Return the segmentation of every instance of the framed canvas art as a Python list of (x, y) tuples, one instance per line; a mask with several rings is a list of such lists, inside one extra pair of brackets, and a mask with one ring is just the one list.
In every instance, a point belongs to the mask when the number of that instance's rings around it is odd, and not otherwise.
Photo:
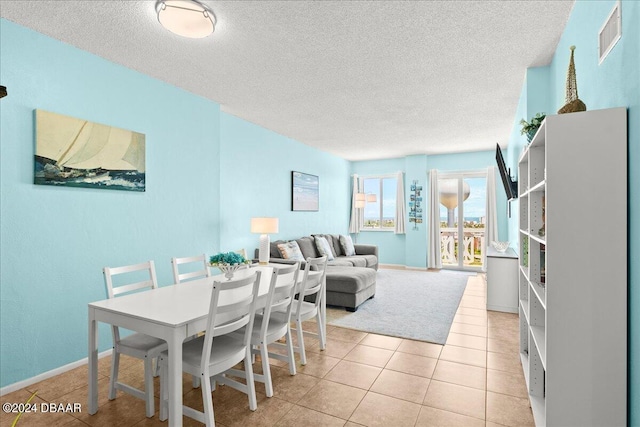
[(47, 185), (135, 191), (145, 192), (145, 134), (41, 110), (35, 110), (36, 134), (34, 184)]
[(317, 176), (295, 171), (292, 171), (292, 211), (319, 211), (319, 177)]

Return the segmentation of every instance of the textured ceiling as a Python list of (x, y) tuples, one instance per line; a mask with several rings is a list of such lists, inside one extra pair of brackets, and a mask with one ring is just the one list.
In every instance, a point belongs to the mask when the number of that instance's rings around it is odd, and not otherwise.
[(168, 32), (157, 23), (154, 1), (0, 1), (0, 15), (4, 18), (219, 103), (222, 110), (309, 145), (350, 160), (359, 160), (494, 149), (496, 141), (505, 146), (510, 134), (526, 68), (549, 64), (573, 5), (572, 1), (205, 1), (215, 12), (219, 23), (213, 35), (201, 40), (185, 39)]

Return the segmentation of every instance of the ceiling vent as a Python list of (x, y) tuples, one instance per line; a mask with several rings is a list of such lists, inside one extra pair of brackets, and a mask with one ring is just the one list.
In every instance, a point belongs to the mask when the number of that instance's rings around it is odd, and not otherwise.
[(600, 65), (621, 37), (621, 3), (618, 1), (603, 25), (600, 30), (598, 40), (599, 38), (599, 63)]

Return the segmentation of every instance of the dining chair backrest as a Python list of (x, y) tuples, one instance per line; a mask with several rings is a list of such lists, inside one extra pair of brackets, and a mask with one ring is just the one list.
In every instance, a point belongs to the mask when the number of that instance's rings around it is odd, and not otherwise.
[[(302, 287), (300, 291), (300, 295), (298, 301), (299, 306), (301, 307), (305, 296), (317, 294), (315, 300), (316, 307), (320, 305), (322, 287), (324, 286), (326, 272), (327, 256), (316, 258), (307, 258), (302, 283)], [(315, 274), (311, 274), (312, 271)]]
[[(153, 260), (142, 263), (133, 265), (118, 267), (104, 267), (103, 272), (109, 300), (110, 299), (123, 294), (144, 289), (155, 289), (158, 287), (154, 261)], [(113, 276), (121, 274), (131, 274), (132, 276), (141, 274), (145, 276), (145, 280), (135, 282), (122, 285), (114, 286)]]
[[(171, 259), (174, 282), (176, 284), (191, 280), (198, 279), (211, 276), (206, 255), (204, 254), (197, 256), (179, 258), (175, 257)], [(193, 264), (195, 265), (200, 264), (202, 269), (186, 272), (181, 274), (179, 271), (179, 266), (185, 264)], [(199, 268), (198, 266), (193, 268)]]
[[(212, 347), (215, 346), (214, 337), (228, 334), (246, 326), (243, 342), (245, 346), (249, 346), (256, 308), (256, 303), (259, 291), (261, 275), (260, 271), (252, 270), (246, 277), (224, 281), (214, 281), (211, 297), (209, 311), (205, 333), (201, 363), (201, 368), (204, 369), (209, 363)], [(226, 297), (225, 305), (220, 305), (220, 300), (222, 296)], [(225, 321), (217, 321), (218, 315), (224, 315)]]
[(271, 276), (270, 284), (263, 316), (261, 336), (266, 336), (271, 312), (286, 310), (286, 323), (288, 323), (290, 318), (294, 300), (297, 289), (297, 281), (300, 270), (300, 262), (297, 262), (290, 266), (273, 268)]

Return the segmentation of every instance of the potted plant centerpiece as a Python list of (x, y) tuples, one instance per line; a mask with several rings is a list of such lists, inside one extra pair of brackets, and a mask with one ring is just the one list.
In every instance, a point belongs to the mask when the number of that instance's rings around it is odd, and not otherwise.
[(519, 122), (522, 127), (521, 132), (522, 135), (526, 135), (529, 143), (530, 143), (546, 116), (545, 113), (537, 113), (528, 123), (524, 118)]
[(228, 280), (232, 279), (235, 271), (244, 266), (250, 264), (250, 261), (241, 255), (237, 253), (233, 252), (228, 252), (224, 253), (219, 253), (210, 257), (210, 265), (218, 268), (222, 272), (224, 273)]

